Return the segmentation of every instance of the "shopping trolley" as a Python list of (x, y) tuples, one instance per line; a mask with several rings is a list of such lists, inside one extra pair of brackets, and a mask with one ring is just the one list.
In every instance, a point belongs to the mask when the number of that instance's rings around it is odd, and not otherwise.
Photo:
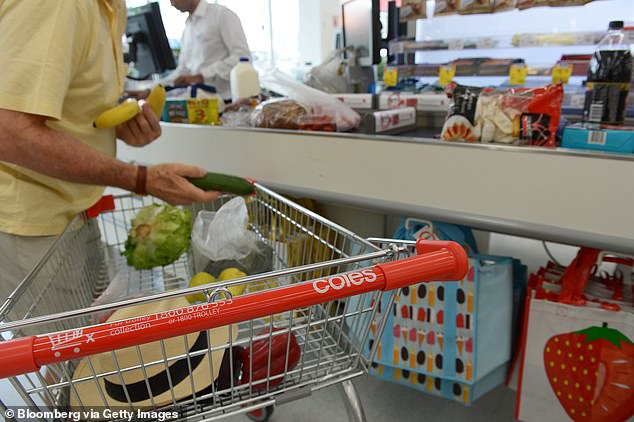
[[(45, 418), (61, 414), (81, 419), (122, 419), (132, 412), (143, 412), (136, 416), (176, 420), (214, 420), (242, 412), (255, 420), (267, 420), (275, 405), (311, 395), (312, 391), (339, 384), (350, 420), (366, 420), (351, 379), (367, 373), (378, 344), (365, 344), (371, 331), (379, 338), (386, 320), (375, 323), (381, 291), (392, 291), (392, 300), (401, 287), (429, 280), (459, 280), (467, 270), (467, 258), (461, 247), (453, 242), (431, 241), (416, 244), (418, 256), (404, 257), (404, 248), (392, 245), (383, 249), (255, 182), (256, 193), (248, 198), (249, 228), (267, 248), (270, 264), (267, 270), (237, 279), (187, 288), (191, 275), (200, 270), (191, 251), (169, 266), (137, 271), (127, 265), (121, 254), (133, 216), (142, 207), (158, 201), (152, 197), (115, 196), (113, 209), (90, 219), (85, 212), (75, 218), (35, 269), (23, 281), (0, 308), (0, 378), (7, 378), (20, 403), (0, 396), (0, 409), (10, 421), (15, 406), (28, 406), (32, 415)], [(124, 288), (115, 302), (95, 305), (94, 300), (116, 283)], [(212, 202), (191, 207), (194, 215), (201, 210), (215, 211), (233, 197), (227, 194)], [(207, 302), (191, 304), (183, 300), (187, 295), (204, 292)], [(232, 297), (229, 288), (242, 285), (247, 287), (243, 295)], [(204, 333), (202, 347), (193, 347)], [(112, 318), (122, 311), (127, 316), (122, 319)], [(143, 313), (133, 315), (128, 311), (143, 309)], [(186, 375), (176, 375), (176, 366)]]

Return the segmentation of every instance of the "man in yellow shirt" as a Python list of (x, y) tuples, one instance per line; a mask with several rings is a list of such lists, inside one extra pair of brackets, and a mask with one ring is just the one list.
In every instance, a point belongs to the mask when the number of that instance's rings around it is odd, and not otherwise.
[(185, 177), (201, 177), (205, 172), (201, 168), (180, 164), (160, 164), (146, 168), (116, 160), (116, 137), (132, 146), (143, 146), (155, 140), (161, 133), (159, 122), (149, 106), (142, 103), (143, 111), (136, 118), (113, 129), (94, 129), (91, 122), (103, 111), (114, 106), (122, 93), (125, 77), (121, 40), (125, 29), (126, 9), (124, 0), (49, 0), (41, 2), (18, 0), (0, 0), (0, 224), (0, 305), (50, 246), (54, 237), (62, 231), (74, 215), (95, 203), (101, 196), (105, 186), (112, 186), (143, 194), (147, 193), (173, 204), (185, 204), (208, 201), (217, 197), (218, 192), (205, 192), (188, 183)]

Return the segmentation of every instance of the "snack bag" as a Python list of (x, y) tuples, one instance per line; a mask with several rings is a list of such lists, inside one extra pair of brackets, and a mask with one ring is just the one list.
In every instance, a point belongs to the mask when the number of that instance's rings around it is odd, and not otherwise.
[(435, 10), (434, 15), (437, 16), (447, 15), (454, 14), (458, 13), (460, 0), (437, 0), (435, 6)]
[(560, 84), (532, 89), (519, 88), (508, 90), (504, 92), (490, 92), (484, 93), (479, 97), (474, 120), (474, 133), (480, 134), (480, 142), (486, 143), (490, 142), (554, 147), (556, 144), (555, 137), (559, 122), (564, 87)]
[(459, 13), (462, 14), (467, 14), (490, 13), (493, 11), (493, 0), (460, 0)]
[(510, 97), (529, 97), (528, 108), (521, 114), (519, 123), (520, 133), (519, 139), (521, 144), (537, 146), (556, 147), (556, 134), (559, 124), (564, 91), (562, 84), (551, 84), (544, 87), (532, 89), (523, 89), (525, 88), (512, 89), (508, 91)]
[(445, 141), (474, 142), (478, 142), (481, 134), (475, 130), (475, 120), (476, 108), (482, 88), (466, 86), (455, 84), (452, 93), (450, 92), (453, 101), (441, 133), (441, 139)]
[(503, 95), (498, 92), (492, 92), (479, 98), (475, 117), (475, 132), (480, 134), (480, 142), (487, 143), (492, 142), (507, 143), (505, 144), (517, 143), (519, 136), (518, 124), (514, 123), (519, 121), (522, 110), (527, 108), (527, 99), (523, 105), (518, 103), (503, 105)]

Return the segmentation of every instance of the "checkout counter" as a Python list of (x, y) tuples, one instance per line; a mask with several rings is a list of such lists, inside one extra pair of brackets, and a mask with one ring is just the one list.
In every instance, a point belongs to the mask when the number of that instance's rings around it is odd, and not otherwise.
[[(141, 149), (120, 145), (119, 154), (120, 159), (147, 164), (166, 162), (181, 162), (195, 164), (212, 171), (249, 177), (282, 193), (352, 207), (362, 212), (415, 216), (471, 226), (476, 229), (566, 244), (590, 246), (613, 252), (634, 254), (634, 187), (631, 182), (634, 171), (634, 155), (602, 153), (586, 151), (486, 144), (446, 143), (433, 138), (435, 125), (418, 126), (397, 135), (358, 133), (331, 133), (248, 128), (235, 128), (163, 123), (163, 135), (157, 141)], [(417, 122), (444, 118), (444, 112), (417, 112)]]

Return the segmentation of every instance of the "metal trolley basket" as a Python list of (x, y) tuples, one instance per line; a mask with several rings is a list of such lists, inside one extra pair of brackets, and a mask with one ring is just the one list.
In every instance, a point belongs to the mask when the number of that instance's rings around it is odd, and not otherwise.
[[(187, 287), (189, 279), (200, 269), (191, 250), (171, 265), (138, 271), (128, 267), (121, 254), (132, 219), (140, 208), (157, 200), (149, 197), (116, 196), (114, 209), (89, 219), (85, 213), (77, 216), (38, 265), (0, 308), (0, 378), (6, 378), (21, 402), (17, 403), (0, 396), (0, 411), (10, 417), (12, 406), (28, 406), (35, 416), (47, 419), (61, 415), (84, 419), (122, 419), (130, 414), (144, 418), (163, 415), (180, 420), (213, 420), (244, 412), (255, 420), (267, 420), (275, 404), (307, 396), (315, 390), (336, 384), (340, 385), (350, 420), (366, 420), (351, 379), (367, 372), (378, 345), (365, 343), (372, 329), (379, 338), (386, 319), (375, 323), (379, 294), (384, 290), (392, 290), (392, 301), (400, 287), (428, 280), (454, 280), (462, 278), (467, 268), (466, 254), (453, 242), (428, 242), (417, 244), (418, 256), (402, 258), (405, 249), (393, 246), (383, 249), (256, 183), (256, 194), (248, 198), (249, 228), (268, 250), (269, 267), (263, 272), (203, 286)], [(94, 305), (95, 298), (112, 286), (125, 286), (118, 302)], [(207, 204), (192, 207), (193, 215), (202, 209), (215, 211), (232, 197), (227, 195)], [(190, 305), (185, 296), (203, 292), (208, 301)], [(245, 286), (244, 294), (231, 298), (230, 287)], [(122, 319), (112, 317), (121, 312), (126, 316)]]

